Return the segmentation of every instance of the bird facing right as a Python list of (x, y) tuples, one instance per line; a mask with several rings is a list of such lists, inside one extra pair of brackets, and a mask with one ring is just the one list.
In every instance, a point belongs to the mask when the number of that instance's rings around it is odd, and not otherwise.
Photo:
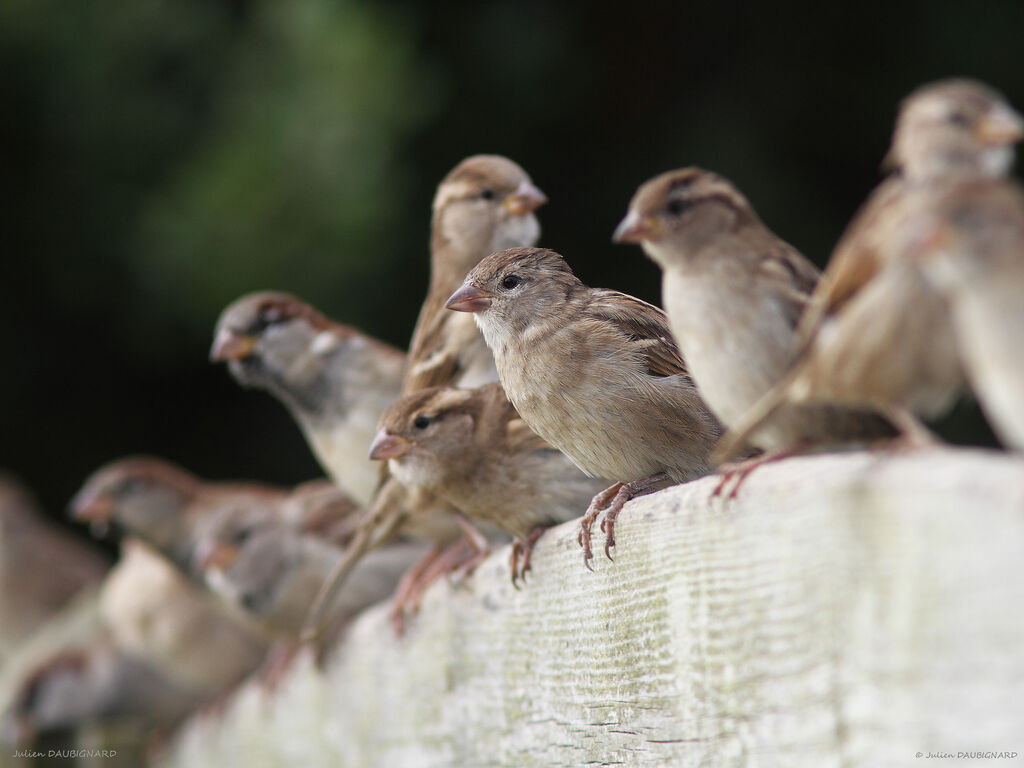
[(720, 433), (720, 426), (696, 390), (660, 309), (623, 293), (584, 286), (557, 252), (536, 248), (514, 248), (489, 255), (473, 269), (445, 305), (450, 309), (472, 313), (494, 355), (503, 388), (523, 419), (536, 433), (566, 454), (586, 474), (618, 482), (594, 498), (580, 529), (585, 561), (590, 562), (589, 529), (603, 508), (609, 509), (602, 524), (606, 534), (606, 553), (614, 545), (613, 526), (617, 513), (629, 498), (670, 482), (685, 482), (710, 472), (708, 455)]

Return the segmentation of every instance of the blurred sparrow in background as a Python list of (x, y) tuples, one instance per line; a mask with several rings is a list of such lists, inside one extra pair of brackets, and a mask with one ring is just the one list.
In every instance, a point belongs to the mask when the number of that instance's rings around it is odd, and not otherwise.
[(405, 358), (399, 351), (356, 330), (331, 321), (297, 298), (281, 293), (256, 293), (243, 297), (227, 307), (219, 318), (210, 355), (214, 362), (225, 362), (240, 385), (267, 390), (286, 406), (298, 422), (312, 450), (329, 476), (361, 505), (370, 505), (379, 481), (378, 469), (366, 456), (381, 411), (400, 394)]
[[(695, 167), (663, 173), (643, 184), (631, 200), (628, 213), (614, 233), (614, 241), (642, 244), (645, 253), (663, 269), (663, 302), (672, 332), (702, 397), (725, 426), (732, 426), (787, 373), (798, 351), (797, 325), (818, 280), (817, 270), (799, 252), (769, 231), (737, 188), (723, 177)], [(866, 411), (821, 404), (789, 404), (751, 436), (748, 443), (769, 453), (727, 468), (717, 492), (734, 472), (739, 477), (730, 495), (734, 495), (747, 474), (758, 464), (785, 456), (804, 447), (868, 439), (892, 434), (892, 428), (879, 415)]]
[(838, 243), (800, 325), (802, 348), (798, 363), (779, 386), (760, 400), (722, 442), (722, 456), (734, 454), (784, 406), (791, 403), (828, 402), (877, 408), (912, 443), (928, 443), (932, 438), (916, 417), (935, 418), (951, 407), (963, 383), (948, 303), (924, 275), (916, 255), (924, 246), (918, 223), (927, 219), (937, 197), (953, 186), (971, 180), (1005, 175), (1013, 159), (1012, 144), (1021, 138), (1024, 124), (998, 93), (974, 81), (949, 80), (924, 86), (910, 95), (901, 107), (888, 160), (898, 169), (870, 197)]

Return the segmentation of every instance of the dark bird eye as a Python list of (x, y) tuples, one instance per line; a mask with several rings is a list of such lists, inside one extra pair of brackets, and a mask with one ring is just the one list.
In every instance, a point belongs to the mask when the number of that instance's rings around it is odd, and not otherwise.
[(689, 204), (685, 201), (678, 198), (674, 198), (669, 201), (666, 208), (669, 213), (674, 216), (679, 215), (689, 207)]
[(130, 477), (123, 480), (118, 491), (123, 494), (133, 494), (141, 492), (145, 488), (145, 484), (140, 478), (134, 477)]
[(417, 429), (422, 430), (428, 427), (431, 423), (431, 419), (427, 415), (420, 414), (414, 419), (413, 426)]
[(965, 112), (957, 111), (950, 114), (949, 119), (950, 123), (959, 127), (968, 127), (971, 122), (970, 118)]
[(503, 288), (510, 290), (522, 284), (523, 280), (518, 276), (513, 274), (507, 276), (503, 279), (501, 284)]
[(256, 319), (256, 332), (261, 332), (273, 325), (282, 322), (285, 318), (284, 312), (278, 307), (274, 306), (269, 306), (260, 310)]
[(252, 536), (252, 529), (247, 527), (238, 530), (233, 537), (234, 544), (239, 545), (243, 544)]
[(495, 198), (495, 191), (489, 188), (485, 188), (479, 193), (479, 197), (484, 200), (491, 200)]

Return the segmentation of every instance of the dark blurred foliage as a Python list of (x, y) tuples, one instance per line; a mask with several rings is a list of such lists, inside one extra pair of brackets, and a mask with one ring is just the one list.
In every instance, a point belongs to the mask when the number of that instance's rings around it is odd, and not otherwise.
[[(976, 76), (1002, 90), (1018, 108), (1024, 106), (1024, 3), (1014, 0), (777, 4), (714, 2), (555, 3), (530, 0), (413, 3), (345, 0), (4, 0), (0, 5), (0, 138), (4, 150), (0, 340), (5, 355), (0, 383), (0, 463), (21, 476), (56, 514), (86, 475), (107, 460), (138, 451), (165, 456), (211, 478), (244, 477), (289, 484), (319, 473), (287, 413), (265, 394), (243, 392), (205, 360), (213, 324), (222, 306), (244, 292), (267, 287), (292, 291), (335, 317), (404, 347), (426, 286), (429, 204), (437, 182), (462, 156), (499, 151), (520, 162), (552, 201), (541, 212), (544, 244), (563, 252), (584, 281), (658, 299), (658, 272), (636, 248), (612, 247), (609, 238), (636, 186), (653, 173), (691, 163), (715, 169), (738, 183), (770, 226), (820, 263), (877, 178), (899, 98), (924, 81), (952, 75)], [(976, 410), (967, 405), (945, 426), (945, 433), (965, 443), (991, 439)]]

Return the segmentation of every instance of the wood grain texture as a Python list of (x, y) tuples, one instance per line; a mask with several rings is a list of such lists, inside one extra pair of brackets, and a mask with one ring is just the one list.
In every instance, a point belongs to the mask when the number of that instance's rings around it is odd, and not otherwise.
[[(304, 656), (278, 690), (268, 696), (251, 686), (242, 690), (223, 716), (191, 721), (167, 755), (165, 766), (547, 766), (917, 766), (916, 752), (1014, 751), (1024, 753), (1024, 459), (990, 452), (943, 449), (904, 455), (853, 454), (802, 458), (760, 468), (730, 505), (709, 503), (712, 477), (630, 502), (619, 519), (614, 563), (596, 555), (594, 573), (584, 569), (572, 522), (542, 536), (526, 586), (517, 592), (508, 581), (507, 548), (497, 551), (467, 583), (434, 585), (404, 638), (393, 637), (382, 605), (357, 620), (321, 675)], [(943, 766), (978, 762), (942, 759)]]

